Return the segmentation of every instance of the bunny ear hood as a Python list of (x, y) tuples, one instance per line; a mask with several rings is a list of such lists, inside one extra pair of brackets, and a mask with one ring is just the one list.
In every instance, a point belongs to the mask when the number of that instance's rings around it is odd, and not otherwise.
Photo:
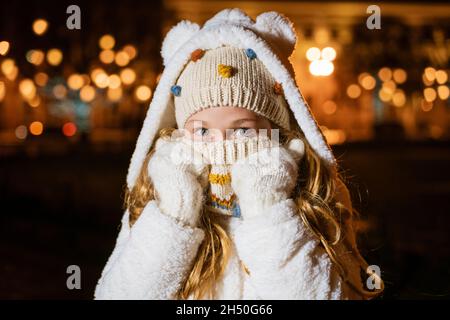
[(164, 69), (156, 88), (140, 133), (135, 148), (128, 171), (127, 184), (130, 189), (134, 186), (147, 153), (150, 149), (160, 129), (167, 127), (176, 127), (173, 93), (171, 89), (185, 66), (191, 60), (191, 53), (197, 49), (214, 49), (225, 45), (245, 49), (252, 49), (277, 82), (281, 84), (285, 97), (292, 115), (311, 146), (319, 156), (332, 166), (336, 164), (333, 154), (300, 92), (295, 82), (295, 76), (291, 64), (288, 59), (296, 46), (296, 34), (292, 23), (284, 16), (276, 12), (268, 12), (260, 14), (255, 21), (239, 9), (225, 9), (216, 14), (201, 27), (197, 24), (186, 20), (181, 21), (168, 32), (162, 44), (161, 53), (163, 59)]

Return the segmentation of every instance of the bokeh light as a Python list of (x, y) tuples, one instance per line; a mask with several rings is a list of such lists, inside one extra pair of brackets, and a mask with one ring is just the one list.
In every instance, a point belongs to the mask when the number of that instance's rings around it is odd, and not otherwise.
[(122, 67), (127, 65), (129, 63), (130, 59), (128, 55), (125, 51), (119, 51), (116, 55), (115, 57), (115, 61), (117, 65)]
[(68, 137), (71, 137), (75, 135), (77, 131), (77, 125), (72, 122), (68, 122), (63, 125), (62, 130), (63, 134)]
[(434, 102), (432, 101), (436, 100), (437, 94), (435, 89), (431, 88), (425, 88), (423, 92), (425, 100), (428, 102)]
[(334, 48), (330, 47), (324, 47), (321, 52), (321, 56), (324, 60), (333, 61), (336, 57), (336, 52)]
[(354, 99), (358, 98), (361, 94), (361, 88), (356, 84), (352, 84), (347, 87), (347, 94), (350, 98)]
[(55, 66), (59, 65), (62, 61), (63, 57), (63, 54), (61, 50), (56, 48), (52, 48), (54, 49), (50, 49), (47, 53), (47, 60), (50, 65)]
[(114, 51), (108, 49), (106, 50), (102, 50), (99, 55), (99, 58), (102, 63), (107, 64), (112, 64), (110, 63), (114, 62), (115, 56)]
[(29, 50), (26, 55), (26, 58), (28, 62), (32, 64), (37, 66), (41, 64), (44, 60), (45, 56), (44, 52), (41, 50)]
[(89, 85), (85, 85), (87, 86), (82, 87), (80, 91), (80, 99), (83, 101), (87, 102), (91, 102), (95, 97), (96, 93), (95, 88)]
[(10, 45), (8, 41), (0, 41), (0, 55), (6, 56), (5, 55), (9, 52), (10, 46)]
[(113, 48), (115, 44), (115, 40), (113, 36), (109, 34), (105, 34), (107, 35), (103, 35), (99, 40), (99, 45), (101, 49), (105, 50), (109, 50)]
[(19, 90), (24, 99), (31, 99), (35, 96), (36, 92), (36, 88), (33, 81), (30, 79), (26, 79), (28, 78), (21, 80), (19, 83)]
[(125, 85), (129, 85), (133, 83), (134, 82), (136, 78), (136, 74), (133, 69), (129, 68), (125, 68), (120, 72), (120, 76), (121, 80)]
[(380, 69), (378, 73), (378, 77), (383, 81), (387, 81), (391, 80), (392, 76), (392, 71), (391, 69), (387, 67), (384, 67)]
[(320, 59), (321, 52), (319, 48), (315, 47), (312, 47), (308, 49), (306, 53), (306, 58), (310, 61), (314, 61)]
[(84, 80), (82, 76), (78, 74), (74, 74), (70, 75), (67, 81), (69, 88), (73, 90), (77, 90), (81, 88), (83, 86), (84, 82)]
[(43, 132), (44, 127), (42, 122), (38, 121), (35, 121), (31, 123), (29, 127), (29, 130), (32, 135), (38, 136), (42, 134)]
[(37, 85), (41, 87), (45, 86), (48, 82), (48, 81), (49, 78), (47, 74), (43, 72), (39, 72), (34, 76), (34, 80)]
[(135, 95), (138, 100), (143, 102), (149, 100), (151, 96), (151, 90), (148, 86), (142, 85), (138, 87), (137, 87), (135, 91)]
[(28, 130), (26, 126), (24, 125), (19, 125), (15, 130), (15, 134), (16, 138), (22, 140), (26, 139), (28, 132)]
[(33, 32), (37, 35), (41, 36), (42, 35), (47, 31), (48, 27), (48, 22), (44, 19), (38, 19), (34, 21), (32, 25)]

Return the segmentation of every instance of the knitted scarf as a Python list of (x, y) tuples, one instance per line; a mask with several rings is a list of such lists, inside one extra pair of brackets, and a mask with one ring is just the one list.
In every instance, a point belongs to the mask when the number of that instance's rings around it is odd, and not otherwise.
[(205, 205), (211, 211), (229, 216), (238, 217), (241, 215), (238, 200), (231, 187), (231, 177), (230, 170), (233, 163), (248, 156), (264, 148), (270, 147), (274, 144), (271, 139), (264, 135), (260, 135), (253, 137), (248, 137), (211, 142), (195, 141), (189, 141), (195, 151), (201, 153), (206, 161), (210, 164), (210, 170), (208, 178), (209, 182), (207, 190), (207, 197)]

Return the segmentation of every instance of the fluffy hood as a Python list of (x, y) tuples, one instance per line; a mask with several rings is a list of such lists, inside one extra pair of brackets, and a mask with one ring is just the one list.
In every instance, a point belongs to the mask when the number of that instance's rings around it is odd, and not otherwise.
[(161, 52), (164, 68), (150, 104), (144, 123), (138, 138), (128, 171), (127, 184), (130, 189), (134, 186), (147, 153), (150, 149), (160, 128), (176, 126), (174, 104), (171, 88), (190, 59), (191, 52), (197, 49), (212, 49), (227, 45), (243, 49), (252, 48), (256, 53), (258, 58), (282, 86), (285, 98), (289, 107), (292, 127), (302, 130), (309, 143), (318, 155), (330, 165), (334, 167), (336, 163), (332, 152), (296, 84), (294, 72), (291, 64), (288, 59), (295, 47), (297, 39), (293, 25), (287, 18), (276, 12), (261, 13), (254, 21), (239, 9), (224, 9), (210, 19), (201, 27), (197, 24), (187, 20), (181, 21), (168, 32), (163, 42)]

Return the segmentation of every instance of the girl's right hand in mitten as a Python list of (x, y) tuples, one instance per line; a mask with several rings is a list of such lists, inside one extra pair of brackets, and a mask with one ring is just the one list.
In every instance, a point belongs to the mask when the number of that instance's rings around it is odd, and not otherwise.
[(191, 148), (189, 144), (182, 142), (180, 138), (176, 139), (166, 138), (159, 138), (156, 142), (154, 154), (151, 157), (148, 164), (148, 173), (153, 185), (157, 202), (160, 209), (163, 213), (171, 216), (181, 223), (194, 227), (198, 226), (202, 206), (204, 197), (204, 190), (207, 185), (208, 180), (208, 167), (202, 156)]

